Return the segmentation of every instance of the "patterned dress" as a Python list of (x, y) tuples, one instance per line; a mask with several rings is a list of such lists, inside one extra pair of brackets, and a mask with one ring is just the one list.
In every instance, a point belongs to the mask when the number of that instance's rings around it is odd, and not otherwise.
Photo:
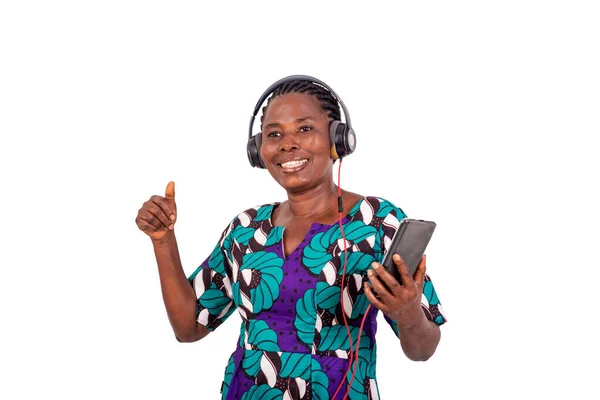
[[(359, 202), (342, 221), (346, 238), (345, 244), (338, 223), (329, 225), (313, 223), (303, 241), (286, 257), (283, 252), (283, 226), (272, 226), (271, 214), (279, 202), (252, 208), (238, 215), (224, 231), (213, 252), (189, 277), (197, 297), (197, 321), (213, 332), (237, 309), (242, 319), (239, 339), (226, 367), (221, 390), (223, 400), (330, 400), (343, 380), (343, 385), (335, 399), (342, 399), (348, 387), (355, 361), (349, 374), (345, 375), (349, 360), (350, 343), (342, 313), (346, 314), (355, 347), (363, 317), (369, 304), (363, 289), (363, 281), (369, 281), (366, 274), (373, 261), (381, 262), (401, 219), (407, 216), (389, 201), (375, 197), (365, 197)], [(379, 399), (376, 377), (376, 317), (379, 310), (371, 307), (361, 334), (357, 371), (349, 395), (350, 400)], [(422, 298), (422, 308), (427, 318), (440, 325), (446, 321), (431, 280), (426, 276)], [(347, 249), (348, 254), (343, 293), (344, 310), (340, 301), (344, 254)], [(396, 324), (384, 314), (385, 319), (398, 336)]]

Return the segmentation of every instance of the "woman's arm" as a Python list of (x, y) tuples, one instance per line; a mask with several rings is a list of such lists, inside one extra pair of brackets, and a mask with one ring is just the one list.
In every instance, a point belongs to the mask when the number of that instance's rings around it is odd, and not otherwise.
[(167, 186), (164, 197), (156, 195), (144, 203), (136, 218), (137, 227), (151, 238), (158, 266), (163, 299), (171, 325), (178, 341), (183, 342), (192, 342), (203, 338), (209, 333), (208, 329), (196, 322), (196, 296), (192, 287), (186, 277), (181, 265), (180, 257), (174, 232), (174, 227), (177, 217), (174, 182), (170, 181)]
[(184, 272), (181, 263), (174, 231), (171, 231), (161, 239), (152, 241), (158, 266), (163, 300), (167, 311), (168, 317), (176, 337), (179, 342), (192, 342), (197, 341), (205, 337), (210, 332), (207, 328), (196, 322), (196, 298), (195, 293)]
[(399, 320), (395, 320), (397, 326), (402, 348), (406, 356), (413, 361), (425, 361), (433, 355), (441, 338), (441, 334), (439, 326), (435, 323), (427, 319), (420, 305), (415, 310), (406, 314)]

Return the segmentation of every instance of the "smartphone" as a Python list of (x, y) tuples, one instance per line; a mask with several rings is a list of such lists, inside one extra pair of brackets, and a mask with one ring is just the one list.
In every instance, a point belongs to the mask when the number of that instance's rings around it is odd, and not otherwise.
[(402, 282), (400, 274), (392, 258), (393, 254), (399, 254), (408, 268), (412, 277), (416, 270), (436, 227), (436, 223), (432, 221), (405, 218), (402, 219), (389, 247), (382, 263), (385, 269), (389, 272), (401, 283)]

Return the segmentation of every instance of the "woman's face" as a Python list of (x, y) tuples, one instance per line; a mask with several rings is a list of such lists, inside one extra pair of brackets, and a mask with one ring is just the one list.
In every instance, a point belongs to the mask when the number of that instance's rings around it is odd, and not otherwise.
[(288, 192), (299, 192), (313, 188), (324, 182), (331, 179), (333, 161), (330, 156), (329, 121), (328, 114), (321, 108), (317, 99), (310, 95), (299, 93), (290, 93), (278, 96), (271, 101), (264, 116), (262, 123), (262, 142), (260, 154), (266, 167), (275, 180)]

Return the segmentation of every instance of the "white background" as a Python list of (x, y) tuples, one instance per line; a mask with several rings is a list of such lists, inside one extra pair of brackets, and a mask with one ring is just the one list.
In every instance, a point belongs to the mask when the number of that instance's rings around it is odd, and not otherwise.
[(436, 220), (438, 228), (428, 250), (428, 268), (449, 318), (436, 354), (424, 364), (407, 361), (387, 324), (380, 318), (378, 375), (382, 400), (455, 398), (468, 399), (590, 398), (597, 395), (598, 321), (598, 147), (600, 96), (600, 9), (594, 1), (475, 1), (366, 2), (210, 2), (103, 1), (3, 2), (0, 6), (0, 63), (1, 203), (3, 226), (0, 235), (2, 277), (0, 281), (2, 398), (120, 399), (165, 398), (218, 399), (224, 368), (237, 339), (240, 318), (236, 313), (215, 333), (195, 344), (176, 343), (164, 311), (151, 241), (133, 223), (139, 208), (152, 194), (163, 194), (168, 180), (175, 180), (179, 218), (176, 229), (184, 269), (189, 273), (208, 255), (224, 227), (239, 212), (253, 205), (285, 199), (285, 192), (263, 171), (250, 168), (245, 151), (248, 119), (259, 96), (273, 81), (290, 74), (311, 74), (330, 84), (347, 103), (358, 137), (358, 150), (343, 163), (342, 186), (357, 193), (387, 197), (412, 217)]

